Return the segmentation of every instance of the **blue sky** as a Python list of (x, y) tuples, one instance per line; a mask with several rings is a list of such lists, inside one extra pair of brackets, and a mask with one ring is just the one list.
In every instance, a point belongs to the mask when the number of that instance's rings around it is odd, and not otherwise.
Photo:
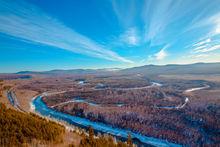
[(24, 70), (33, 70), (38, 71), (56, 69), (97, 68), (110, 68), (117, 67), (124, 68), (149, 64), (185, 64), (199, 62), (220, 62), (220, 0), (121, 0), (39, 0), (0, 0), (0, 51), (1, 55), (0, 62), (0, 72), (14, 72)]

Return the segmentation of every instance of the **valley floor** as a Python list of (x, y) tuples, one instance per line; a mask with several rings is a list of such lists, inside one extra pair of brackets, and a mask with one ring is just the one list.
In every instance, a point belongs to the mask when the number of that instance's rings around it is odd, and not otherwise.
[[(125, 129), (130, 129), (136, 132), (162, 139), (167, 139), (173, 143), (182, 144), (193, 146), (202, 145), (217, 145), (217, 142), (220, 138), (218, 131), (220, 131), (219, 121), (220, 115), (220, 82), (214, 79), (220, 79), (220, 76), (216, 75), (212, 78), (206, 75), (201, 76), (187, 75), (179, 76), (167, 75), (163, 75), (156, 77), (148, 77), (141, 75), (117, 76), (112, 76), (102, 77), (87, 75), (89, 76), (45, 77), (40, 77), (36, 76), (31, 79), (19, 80), (21, 79), (11, 80), (5, 80), (3, 84), (9, 87), (4, 93), (3, 98), (0, 98), (0, 102), (4, 102), (10, 108), (15, 109), (7, 98), (7, 90), (11, 90), (14, 94), (22, 111), (31, 112), (31, 101), (34, 96), (47, 92), (65, 91), (62, 93), (58, 93), (54, 95), (47, 95), (43, 97), (43, 101), (52, 109), (76, 116), (86, 118), (92, 121), (100, 122)], [(71, 133), (67, 131), (64, 136), (66, 136), (63, 143), (57, 146), (65, 146), (73, 142), (78, 147), (81, 137), (76, 133)], [(155, 85), (155, 81), (160, 84)]]

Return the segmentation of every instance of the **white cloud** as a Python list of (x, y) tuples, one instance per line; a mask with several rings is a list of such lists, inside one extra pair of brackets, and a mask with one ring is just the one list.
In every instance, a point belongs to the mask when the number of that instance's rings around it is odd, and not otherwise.
[(194, 46), (198, 46), (206, 44), (211, 42), (211, 39), (209, 37), (208, 39), (201, 41), (193, 45)]
[(220, 27), (217, 27), (215, 31), (217, 33), (215, 34), (220, 34)]
[(123, 57), (112, 51), (106, 47), (97, 43), (89, 38), (78, 33), (72, 29), (66, 26), (60, 21), (49, 16), (40, 9), (33, 5), (23, 1), (15, 2), (17, 1), (0, 1), (0, 32), (18, 38), (30, 41), (31, 42), (55, 47), (77, 53), (108, 60), (124, 62), (132, 63), (133, 62)]
[[(166, 43), (166, 42), (170, 42), (177, 39), (177, 36), (181, 35), (185, 30), (187, 28), (187, 24), (185, 27), (181, 26), (181, 29), (177, 29), (178, 31), (175, 29), (169, 28), (172, 27), (175, 23), (175, 27), (179, 25), (182, 20), (189, 15), (196, 15), (196, 13), (194, 14), (195, 9), (202, 5), (202, 2), (198, 2), (196, 6), (192, 5), (190, 1), (183, 1), (167, 0), (165, 1), (161, 0), (157, 1), (153, 0), (148, 0), (147, 2), (146, 0), (142, 11), (142, 17), (145, 27), (145, 41), (150, 41), (152, 46), (160, 45)], [(172, 38), (171, 36), (172, 33)]]
[(215, 35), (220, 33), (220, 13), (217, 13), (217, 14), (211, 17), (210, 22), (211, 23), (215, 25), (214, 28), (214, 32), (213, 30), (212, 35)]
[(157, 60), (162, 60), (169, 55), (167, 53), (165, 50), (166, 49), (161, 49), (159, 52), (154, 55)]
[(169, 46), (170, 48), (170, 44), (168, 44), (166, 45), (156, 53), (152, 55), (148, 55), (147, 61), (151, 62), (154, 61), (159, 61), (163, 60), (168, 56), (168, 52), (166, 51)]
[(190, 31), (194, 29), (204, 29), (209, 28), (208, 32), (205, 32), (207, 33), (202, 36), (203, 37), (212, 37), (219, 34), (220, 32), (220, 12), (219, 12), (217, 13), (216, 13), (212, 15), (208, 16), (210, 17), (205, 17), (196, 22), (189, 27), (188, 27), (187, 31)]
[(135, 24), (134, 23), (135, 17), (137, 13), (136, 1), (135, 0), (125, 1), (112, 0), (111, 2), (112, 4), (113, 11), (115, 12), (116, 16), (118, 19), (118, 20), (123, 27), (128, 28)]
[(209, 52), (213, 51), (218, 50), (220, 49), (220, 45), (213, 45), (213, 46), (205, 48), (195, 50), (194, 53), (202, 53)]
[(137, 29), (135, 28), (129, 28), (126, 32), (119, 37), (121, 39), (119, 40), (126, 44), (131, 46), (135, 46), (139, 44), (140, 40), (139, 36), (138, 35)]
[[(169, 0), (165, 1), (161, 0), (157, 1), (149, 0), (145, 1), (142, 17), (145, 27), (145, 41), (150, 42), (150, 46), (155, 46), (163, 44), (169, 42), (178, 42), (179, 38), (190, 37), (194, 40), (198, 40), (198, 38), (205, 37), (209, 36), (209, 34), (214, 34), (218, 32), (216, 29), (216, 25), (220, 26), (220, 15), (219, 10), (216, 6), (220, 2), (216, 1), (198, 1), (197, 5), (192, 5), (192, 1), (181, 1)], [(193, 32), (197, 32), (198, 30), (198, 34), (193, 34)], [(184, 19), (189, 18), (191, 19)], [(215, 33), (212, 32), (215, 31)]]
[(199, 46), (193, 49), (193, 53), (194, 52), (198, 50), (202, 50), (201, 49), (207, 48), (207, 45), (203, 45)]

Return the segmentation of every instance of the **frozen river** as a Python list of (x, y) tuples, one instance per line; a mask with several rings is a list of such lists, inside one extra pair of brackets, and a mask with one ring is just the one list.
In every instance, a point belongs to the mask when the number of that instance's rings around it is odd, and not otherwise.
[(149, 144), (154, 146), (163, 147), (175, 147), (182, 146), (177, 144), (169, 142), (166, 140), (159, 139), (157, 138), (149, 137), (136, 133), (123, 129), (116, 128), (105, 124), (91, 121), (87, 119), (74, 116), (64, 113), (60, 112), (50, 108), (42, 101), (41, 96), (39, 96), (32, 100), (32, 106), (35, 110), (37, 112), (44, 116), (49, 117), (56, 118), (54, 119), (65, 121), (71, 124), (76, 125), (80, 127), (88, 127), (90, 126), (94, 128), (94, 130), (99, 132), (106, 133), (110, 134), (117, 137), (121, 137), (125, 139), (127, 138), (128, 134), (129, 133), (130, 133), (133, 139), (137, 139), (144, 144)]

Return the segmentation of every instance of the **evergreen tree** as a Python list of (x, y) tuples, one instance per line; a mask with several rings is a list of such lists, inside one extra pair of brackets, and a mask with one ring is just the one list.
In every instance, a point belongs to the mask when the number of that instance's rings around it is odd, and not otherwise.
[(89, 139), (92, 140), (94, 139), (94, 131), (92, 127), (89, 127)]
[(128, 136), (127, 141), (128, 146), (131, 147), (133, 146), (131, 134), (129, 132)]
[(5, 146), (3, 147), (12, 146), (23, 146), (26, 144), (31, 144), (33, 140), (42, 141), (46, 143), (57, 142), (61, 142), (62, 140), (63, 133), (65, 132), (65, 128), (62, 126), (56, 123), (42, 118), (34, 114), (21, 112), (11, 109), (7, 109), (5, 105), (2, 103), (0, 103), (0, 146)]

